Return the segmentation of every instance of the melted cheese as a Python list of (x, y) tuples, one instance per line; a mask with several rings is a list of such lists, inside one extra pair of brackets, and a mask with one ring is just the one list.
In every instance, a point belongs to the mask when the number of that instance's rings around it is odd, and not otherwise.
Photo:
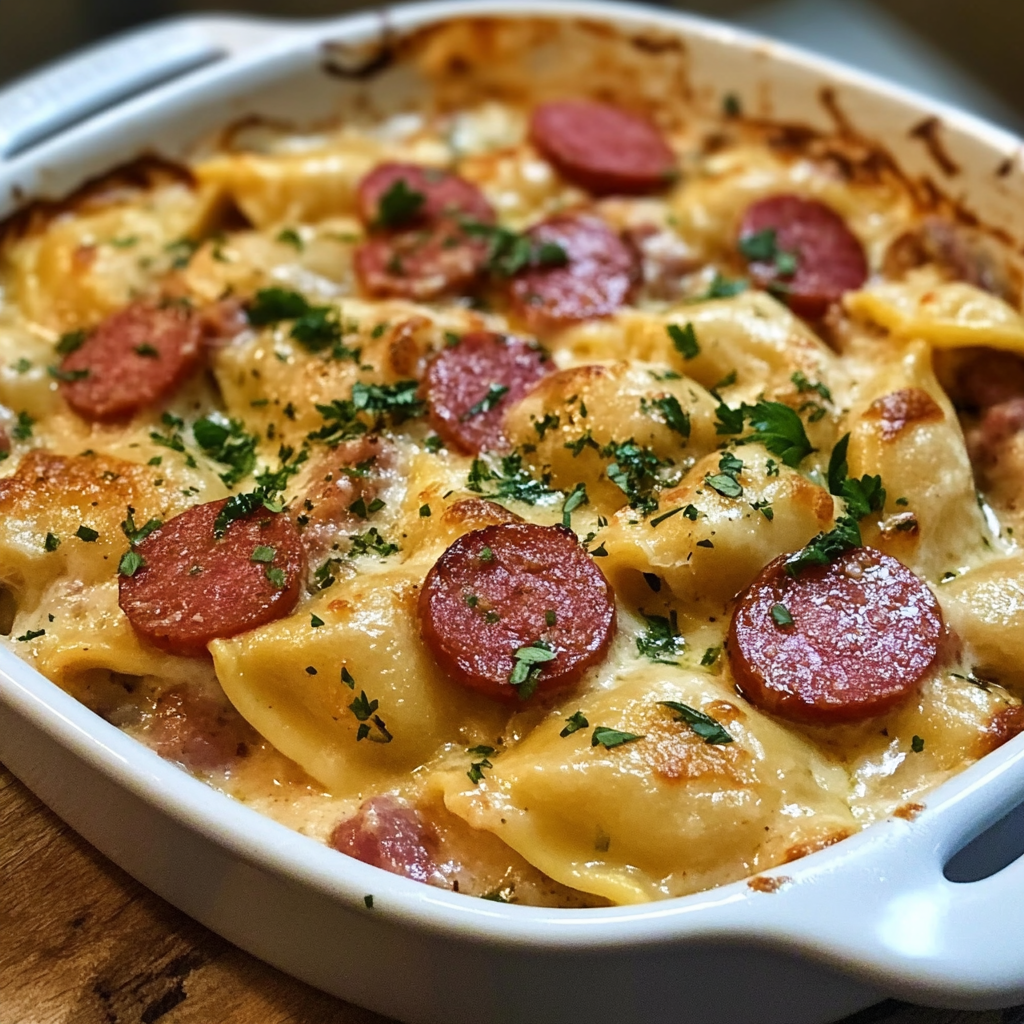
[[(100, 189), (7, 235), (0, 254), (0, 426), (12, 439), (11, 457), (0, 463), (0, 624), (4, 645), (146, 743), (161, 694), (190, 691), (229, 701), (264, 739), (252, 755), (201, 776), (256, 808), (322, 840), (367, 797), (393, 793), (420, 806), (466, 865), (445, 868), (469, 887), (520, 879), (519, 899), (568, 905), (654, 900), (719, 885), (818, 849), (922, 796), (1012, 733), (1021, 714), (1024, 572), (1014, 539), (980, 509), (958, 415), (932, 372), (932, 349), (986, 345), (1024, 352), (1024, 318), (1002, 300), (923, 270), (895, 283), (880, 273), (888, 245), (917, 222), (913, 199), (897, 179), (844, 177), (831, 163), (771, 150), (756, 130), (733, 125), (723, 146), (703, 152), (703, 123), (683, 124), (662, 97), (682, 94), (671, 54), (648, 55), (629, 89), (607, 60), (583, 73), (581, 49), (566, 50), (527, 92), (507, 74), (508, 55), (533, 38), (526, 20), (481, 40), (461, 30), (433, 36), (418, 60), (438, 81), (439, 108), (302, 134), (259, 125), (193, 164), (195, 183), (165, 174)], [(534, 504), (496, 494), (501, 458), (472, 459), (439, 447), (424, 416), (385, 429), (380, 510), (316, 526), (318, 550), (335, 583), (313, 574), (293, 615), (210, 646), (211, 661), (164, 655), (137, 638), (117, 604), (117, 565), (128, 544), (121, 527), (130, 506), (140, 524), (228, 494), (223, 465), (196, 444), (194, 422), (215, 411), (250, 440), (259, 473), (306, 452), (283, 488), (293, 512), (337, 470), (331, 450), (308, 436), (324, 426), (324, 408), (351, 397), (353, 385), (417, 380), (454, 331), (522, 332), (497, 286), (477, 309), (459, 298), (420, 303), (359, 297), (352, 257), (365, 232), (355, 213), (358, 179), (384, 159), (451, 167), (483, 189), (503, 224), (518, 230), (568, 206), (589, 205), (617, 229), (656, 229), (691, 260), (672, 299), (645, 293), (611, 317), (567, 327), (543, 339), (556, 370), (507, 412), (505, 427), (520, 467), (547, 490)], [(831, 529), (846, 505), (827, 490), (829, 454), (848, 432), (850, 475), (881, 475), (887, 501), (861, 523), (865, 541), (899, 557), (934, 587), (957, 639), (912, 698), (886, 716), (855, 726), (810, 729), (773, 719), (738, 697), (723, 644), (736, 597), (769, 562)], [(569, 519), (616, 590), (619, 630), (607, 659), (567, 692), (521, 708), (497, 704), (444, 676), (421, 639), (415, 602), (426, 573), (449, 544), (466, 531), (502, 521), (561, 522), (565, 497), (581, 483), (589, 499)], [(309, 351), (286, 322), (244, 330), (168, 402), (120, 426), (88, 425), (67, 409), (52, 373), (62, 332), (89, 328), (136, 296), (183, 295), (201, 307), (270, 287), (294, 289), (337, 319), (344, 351)], [(736, 226), (749, 202), (780, 191), (825, 200), (864, 244), (874, 275), (820, 335), (771, 296), (751, 288), (728, 299), (703, 297), (714, 274), (737, 275)], [(526, 139), (527, 109), (535, 97), (570, 94), (582, 82), (653, 115), (679, 153), (684, 176), (662, 195), (594, 200), (562, 178)], [(758, 443), (732, 446), (739, 498), (709, 485), (733, 436), (721, 432), (720, 410), (767, 400), (799, 411), (812, 452), (793, 468)], [(733, 741), (709, 745), (658, 701), (680, 701), (719, 720)], [(655, 663), (642, 653), (656, 617), (680, 627), (675, 653)], [(658, 467), (639, 493), (620, 464), (629, 443)], [(599, 726), (641, 737), (609, 748), (593, 741)], [(352, 555), (353, 539), (374, 530), (383, 546)], [(453, 47), (473, 75), (446, 76)], [(562, 736), (577, 711), (590, 725)], [(490, 747), (490, 766), (467, 774)], [(692, 328), (697, 347), (677, 343)]]

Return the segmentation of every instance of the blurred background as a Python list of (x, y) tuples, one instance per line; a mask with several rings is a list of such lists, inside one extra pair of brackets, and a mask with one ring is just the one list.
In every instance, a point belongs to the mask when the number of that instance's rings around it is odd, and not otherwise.
[[(1024, 2), (1013, 0), (909, 0), (775, 0), (766, 4), (737, 0), (692, 0), (661, 4), (748, 26), (857, 65), (968, 109), (1019, 132), (1024, 132), (1024, 62), (1020, 58), (1020, 41), (1024, 35)], [(99, 38), (159, 19), (204, 10), (257, 14), (270, 17), (321, 18), (375, 5), (361, 0), (0, 0), (0, 84)]]

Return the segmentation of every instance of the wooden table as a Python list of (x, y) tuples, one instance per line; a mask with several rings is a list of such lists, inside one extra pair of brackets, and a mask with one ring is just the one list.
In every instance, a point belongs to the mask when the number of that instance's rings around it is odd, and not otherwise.
[[(136, 883), (79, 838), (0, 765), (0, 1024), (224, 1024), (389, 1024), (383, 1017), (338, 1001), (286, 976), (230, 945)], [(843, 1024), (1024, 1024), (1024, 1007), (980, 1014), (930, 1010), (890, 1001), (851, 1017)]]

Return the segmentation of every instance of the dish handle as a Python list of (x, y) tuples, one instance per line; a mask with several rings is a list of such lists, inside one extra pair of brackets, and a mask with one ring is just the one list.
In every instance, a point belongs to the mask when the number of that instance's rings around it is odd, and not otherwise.
[[(987, 758), (947, 784), (943, 800), (932, 807), (909, 806), (906, 821), (891, 821), (879, 831), (871, 829), (836, 848), (836, 854), (793, 886), (793, 899), (783, 913), (766, 919), (766, 926), (819, 957), (849, 967), (897, 996), (935, 1005), (985, 1009), (1010, 1005), (1024, 1000), (1024, 856), (1020, 856), (1021, 797), (1024, 792), (1024, 736), (1007, 746), (993, 766)], [(980, 870), (965, 869), (963, 854), (968, 854)], [(958, 875), (978, 880), (951, 881)]]
[(0, 160), (9, 159), (85, 119), (134, 96), (204, 66), (297, 31), (294, 25), (255, 18), (198, 17), (164, 21), (113, 37), (19, 79), (0, 91)]

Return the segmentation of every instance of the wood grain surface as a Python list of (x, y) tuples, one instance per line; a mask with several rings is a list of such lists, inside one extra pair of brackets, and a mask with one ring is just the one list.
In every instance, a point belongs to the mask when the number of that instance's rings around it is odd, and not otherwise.
[[(79, 838), (0, 765), (0, 1024), (220, 1024), (389, 1024), (385, 1018), (336, 1000), (286, 976), (230, 945), (139, 885)], [(976, 1013), (931, 1010), (890, 1001), (851, 1017), (843, 1024), (1024, 1024), (1024, 1008)]]

